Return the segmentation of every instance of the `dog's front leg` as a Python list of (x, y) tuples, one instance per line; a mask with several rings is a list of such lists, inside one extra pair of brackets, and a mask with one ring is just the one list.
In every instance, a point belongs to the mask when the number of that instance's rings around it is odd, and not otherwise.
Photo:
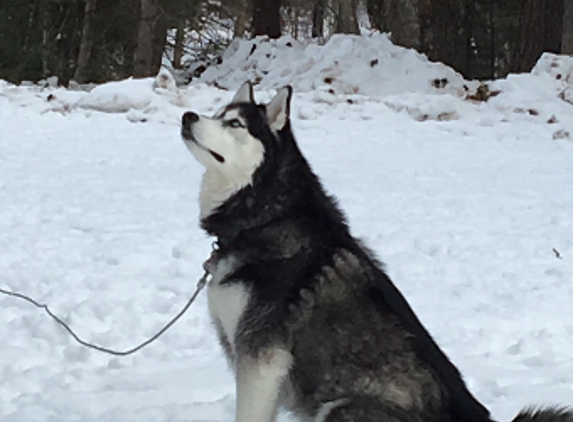
[(236, 375), (237, 379), (236, 386), (237, 401), (236, 406), (236, 422), (273, 422), (276, 418), (278, 406), (278, 399), (281, 385), (288, 373), (292, 363), (292, 355), (283, 349), (275, 347), (260, 353), (258, 357), (252, 357), (245, 354), (237, 356), (236, 369)]

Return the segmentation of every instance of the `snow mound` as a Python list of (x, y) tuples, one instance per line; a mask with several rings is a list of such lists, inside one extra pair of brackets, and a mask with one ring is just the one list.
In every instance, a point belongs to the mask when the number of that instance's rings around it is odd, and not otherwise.
[(7, 81), (1, 80), (0, 81), (0, 95), (4, 95), (4, 93), (10, 85)]
[(167, 70), (162, 69), (155, 78), (150, 78), (136, 79), (130, 78), (125, 80), (109, 82), (96, 87), (92, 91), (80, 98), (77, 102), (77, 107), (112, 113), (126, 113), (135, 111), (152, 112), (160, 108), (158, 102), (167, 102), (179, 107), (183, 107), (188, 105), (177, 88), (173, 77)]
[(544, 53), (530, 73), (510, 74), (504, 79), (493, 81), (489, 84), (491, 91), (497, 94), (488, 101), (487, 105), (500, 113), (502, 121), (518, 120), (541, 123), (551, 125), (553, 132), (553, 139), (570, 139), (571, 128), (573, 127), (572, 109), (573, 101), (573, 57)]
[(418, 122), (472, 121), (480, 126), (491, 126), (512, 121), (535, 124), (551, 125), (553, 139), (570, 139), (573, 132), (573, 57), (544, 54), (531, 73), (508, 75), (506, 79), (484, 82), (466, 80), (452, 69), (440, 63), (434, 63), (415, 51), (393, 45), (386, 35), (376, 33), (368, 36), (335, 35), (323, 46), (310, 39), (303, 42), (288, 37), (272, 40), (262, 37), (252, 40), (235, 39), (222, 57), (221, 63), (206, 70), (200, 78), (187, 87), (178, 86), (171, 73), (163, 69), (155, 78), (133, 79), (111, 82), (98, 86), (78, 86), (66, 89), (45, 83), (13, 85), (0, 81), (0, 98), (12, 104), (35, 107), (41, 113), (57, 113), (64, 115), (80, 112), (90, 117), (94, 111), (123, 114), (128, 121), (133, 123), (162, 122), (177, 126), (184, 110), (192, 109), (197, 112), (210, 114), (231, 98), (233, 92), (246, 80), (255, 81), (258, 101), (268, 101), (276, 88), (289, 84), (293, 86), (296, 96), (292, 115), (303, 120), (316, 120), (329, 109), (340, 109), (343, 120), (351, 113), (363, 119), (372, 119), (372, 104), (383, 104), (386, 110), (407, 116)]
[(416, 121), (425, 121), (429, 120), (444, 121), (454, 120), (459, 118), (460, 99), (450, 95), (424, 95), (416, 93), (411, 93), (403, 95), (390, 97), (384, 102), (389, 108), (399, 112), (404, 111)]
[(77, 104), (80, 108), (92, 109), (105, 112), (116, 113), (125, 113), (132, 109), (142, 110), (151, 104), (153, 97), (154, 78), (136, 79), (130, 78), (126, 80), (109, 82), (96, 87), (89, 93), (81, 98)]
[[(161, 120), (178, 121), (182, 107), (189, 107), (187, 91), (177, 89), (173, 76), (167, 70), (162, 69), (155, 78), (130, 79), (110, 82), (96, 87), (90, 92), (83, 95), (73, 104), (68, 104), (63, 110), (64, 112), (75, 107), (109, 113), (126, 113), (127, 120), (134, 123), (148, 121), (152, 115)], [(58, 103), (54, 102), (49, 111), (62, 111)]]
[(548, 74), (557, 80), (562, 81), (570, 85), (573, 85), (573, 56), (559, 55), (548, 53), (544, 53), (540, 58), (532, 70), (532, 75), (537, 75)]
[(382, 97), (407, 92), (426, 94), (447, 93), (461, 96), (465, 94), (467, 82), (461, 75), (443, 64), (430, 62), (427, 57), (413, 50), (393, 45), (385, 34), (376, 33), (369, 36), (335, 35), (323, 46), (310, 42), (304, 43), (287, 36), (274, 40), (262, 36), (252, 40), (235, 39), (224, 53), (220, 64), (212, 66), (205, 71), (198, 81), (231, 90), (236, 89), (247, 79), (259, 84), (262, 89), (276, 88), (289, 84), (298, 92), (308, 92), (327, 85), (335, 94), (358, 94), (373, 97)]
[(155, 79), (154, 84), (154, 89), (161, 89), (166, 90), (172, 92), (177, 92), (176, 82), (174, 76), (170, 72), (163, 68), (162, 68)]
[(557, 81), (557, 88), (559, 89), (558, 98), (568, 103), (573, 105), (573, 57), (553, 54), (549, 53), (544, 53), (532, 71), (532, 75), (548, 75)]

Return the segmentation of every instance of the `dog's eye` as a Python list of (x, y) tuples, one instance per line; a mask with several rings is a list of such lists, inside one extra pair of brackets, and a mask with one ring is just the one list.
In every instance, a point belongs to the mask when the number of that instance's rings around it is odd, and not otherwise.
[(228, 126), (229, 126), (233, 128), (239, 128), (244, 127), (240, 120), (236, 119), (233, 119), (227, 122)]

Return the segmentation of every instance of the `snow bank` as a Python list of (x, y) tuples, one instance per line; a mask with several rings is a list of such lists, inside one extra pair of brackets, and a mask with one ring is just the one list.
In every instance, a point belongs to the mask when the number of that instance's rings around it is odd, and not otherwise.
[[(514, 75), (484, 84), (485, 96), (475, 95), (481, 82), (465, 80), (459, 73), (441, 63), (430, 62), (424, 54), (392, 44), (385, 34), (376, 33), (369, 36), (335, 35), (323, 46), (311, 41), (301, 42), (287, 36), (274, 41), (262, 36), (252, 40), (235, 39), (224, 53), (220, 64), (212, 66), (204, 72), (198, 82), (229, 90), (236, 90), (246, 79), (255, 82), (261, 90), (265, 91), (289, 84), (293, 86), (296, 93), (309, 93), (313, 101), (322, 107), (326, 104), (332, 106), (346, 102), (354, 104), (370, 101), (381, 101), (392, 110), (406, 114), (417, 121), (446, 121), (473, 118), (480, 124), (488, 125), (511, 120), (536, 119), (543, 123), (555, 124), (565, 120), (570, 127), (572, 123), (568, 117), (571, 113), (570, 106), (573, 102), (573, 57), (544, 54), (531, 73)], [(301, 111), (301, 117), (307, 119), (320, 112), (307, 109)], [(560, 126), (555, 129), (558, 137), (568, 132)]]
[[(169, 121), (173, 122), (178, 121), (182, 108), (189, 106), (186, 90), (179, 90), (176, 86), (173, 76), (166, 70), (162, 70), (155, 78), (129, 79), (109, 82), (95, 87), (87, 92), (78, 87), (76, 90), (60, 88), (56, 89), (33, 87), (40, 92), (35, 96), (44, 98), (47, 104), (41, 108), (41, 113), (54, 112), (65, 114), (78, 110), (83, 110), (88, 114), (94, 111), (109, 113), (123, 113), (130, 122), (144, 122), (154, 119), (164, 122)], [(16, 87), (14, 97), (21, 96), (24, 88)]]
[(246, 79), (256, 82), (263, 89), (276, 88), (288, 84), (292, 85), (296, 92), (309, 92), (325, 85), (338, 94), (358, 94), (370, 96), (385, 96), (407, 92), (414, 92), (423, 94), (444, 93), (452, 93), (463, 95), (466, 82), (463, 77), (452, 69), (440, 63), (430, 62), (427, 57), (413, 50), (393, 45), (385, 34), (376, 33), (369, 36), (335, 35), (323, 46), (310, 42), (301, 42), (287, 36), (274, 41), (262, 36), (252, 40), (235, 39), (223, 55), (221, 63), (208, 68), (198, 80), (202, 83), (212, 84), (232, 90), (238, 88)]
[(516, 120), (536, 122), (551, 125), (554, 139), (570, 139), (573, 131), (573, 57), (544, 53), (530, 73), (510, 74), (504, 79), (489, 82), (490, 91), (495, 95), (487, 103), (488, 107), (498, 112), (502, 122)]
[(564, 82), (568, 84), (573, 84), (573, 56), (558, 55), (550, 53), (544, 53), (538, 61), (531, 73), (534, 75), (548, 74), (556, 79)]
[(154, 110), (153, 104), (160, 98), (161, 98), (172, 104), (182, 106), (186, 104), (178, 94), (174, 78), (170, 73), (165, 70), (161, 70), (156, 78), (150, 78), (136, 79), (130, 78), (126, 80), (109, 82), (97, 87), (77, 101), (77, 107), (113, 113), (129, 113), (133, 115), (135, 111), (149, 111)]
[(132, 109), (143, 109), (151, 104), (153, 97), (153, 78), (137, 79), (131, 79), (111, 82), (98, 86), (78, 101), (77, 105), (82, 108), (92, 109), (105, 112), (127, 112)]
[[(79, 111), (89, 115), (94, 111), (123, 114), (131, 122), (146, 122), (153, 120), (177, 125), (184, 108), (207, 113), (229, 100), (233, 91), (246, 80), (255, 81), (259, 101), (266, 101), (276, 88), (288, 84), (292, 85), (298, 98), (294, 103), (294, 115), (303, 120), (317, 119), (328, 108), (343, 108), (349, 105), (359, 106), (368, 102), (383, 103), (389, 110), (408, 116), (417, 121), (451, 121), (462, 120), (488, 126), (516, 120), (554, 125), (555, 138), (569, 138), (573, 130), (571, 107), (573, 103), (573, 57), (544, 54), (531, 73), (508, 76), (504, 79), (483, 83), (465, 80), (462, 76), (443, 64), (430, 62), (424, 55), (392, 44), (386, 35), (377, 33), (368, 36), (334, 35), (324, 46), (312, 41), (299, 42), (288, 36), (273, 40), (262, 37), (252, 40), (234, 40), (222, 57), (221, 63), (206, 70), (200, 78), (187, 87), (177, 87), (173, 76), (164, 69), (156, 78), (134, 79), (105, 83), (87, 92), (39, 85), (17, 86), (0, 83), (0, 96), (5, 96), (11, 102), (25, 106), (41, 102), (40, 113), (56, 112), (64, 115)], [(215, 103), (204, 102), (205, 93), (215, 90)], [(304, 99), (306, 103), (301, 107), (296, 106)]]
[(4, 93), (6, 90), (10, 85), (7, 81), (1, 80), (0, 81), (0, 95), (4, 95)]
[(545, 53), (542, 56), (532, 71), (532, 75), (541, 75), (545, 74), (555, 79), (556, 80), (559, 91), (558, 97), (562, 100), (573, 105), (573, 57)]

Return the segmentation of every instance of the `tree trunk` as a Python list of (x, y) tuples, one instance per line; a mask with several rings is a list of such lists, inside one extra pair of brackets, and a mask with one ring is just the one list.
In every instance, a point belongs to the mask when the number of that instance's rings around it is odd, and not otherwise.
[(384, 31), (386, 21), (386, 17), (384, 12), (386, 0), (367, 0), (366, 5), (368, 16), (369, 16), (370, 26), (373, 30)]
[(281, 5), (281, 0), (253, 0), (253, 36), (267, 35), (271, 38), (279, 38), (281, 34), (280, 9)]
[(391, 38), (393, 42), (401, 46), (419, 49), (421, 44), (420, 41), (420, 21), (418, 9), (419, 7), (419, 0), (391, 0), (387, 2), (388, 29), (392, 34)]
[(356, 14), (356, 4), (355, 0), (337, 0), (337, 23), (335, 33), (355, 34), (359, 34), (358, 20)]
[(40, 19), (42, 30), (42, 46), (41, 50), (42, 64), (42, 71), (43, 77), (49, 77), (57, 74), (57, 65), (55, 62), (58, 56), (56, 48), (56, 38), (55, 27), (59, 19), (57, 19), (57, 11), (53, 10), (58, 6), (48, 2), (43, 2), (39, 12), (41, 17)]
[(299, 16), (300, 8), (298, 7), (294, 7), (292, 11), (293, 15), (292, 18), (293, 24), (292, 35), (294, 39), (298, 39), (299, 27)]
[(520, 41), (511, 67), (513, 72), (529, 72), (533, 67), (543, 52), (547, 52), (560, 53), (563, 39), (563, 25), (564, 21), (563, 17), (565, 8), (564, 0), (527, 0), (524, 6), (521, 22), (521, 28)]
[(40, 6), (41, 26), (43, 34), (42, 41), (42, 64), (44, 77), (53, 76), (57, 76), (60, 83), (65, 84), (73, 76), (71, 72), (74, 67), (74, 63), (77, 58), (77, 53), (79, 45), (78, 28), (82, 12), (78, 9), (78, 3), (74, 1), (66, 2), (56, 2), (42, 1)]
[(97, 0), (86, 0), (84, 12), (83, 23), (82, 37), (74, 76), (74, 80), (79, 83), (85, 83), (88, 79), (88, 65), (94, 42), (94, 33), (93, 29), (94, 25), (94, 16)]
[(154, 0), (141, 0), (140, 6), (141, 8), (141, 15), (138, 30), (137, 44), (134, 56), (134, 77), (143, 77), (152, 76), (154, 72), (152, 70), (154, 55), (154, 31), (159, 11)]
[[(545, 28), (544, 45), (544, 51), (559, 54), (562, 52), (563, 27), (564, 20), (563, 20), (565, 9), (565, 0), (546, 0), (544, 9), (545, 11), (544, 24)], [(567, 0), (568, 4), (572, 0)]]
[(419, 23), (420, 21), (420, 47), (423, 52), (427, 54), (430, 60), (442, 62), (463, 73), (467, 61), (466, 59), (467, 49), (467, 35), (468, 28), (463, 27), (466, 11), (466, 4), (457, 0), (422, 0), (420, 10)]
[(174, 69), (181, 69), (182, 65), (182, 58), (184, 50), (184, 22), (181, 18), (177, 24), (176, 32), (175, 37), (175, 42), (173, 56), (173, 60), (172, 65)]
[(169, 27), (166, 17), (162, 14), (161, 14), (156, 17), (154, 28), (153, 37), (151, 65), (149, 72), (149, 76), (156, 76), (162, 64), (163, 55), (165, 51), (165, 47), (167, 44), (167, 34)]
[(573, 2), (569, 1), (565, 1), (565, 9), (563, 25), (562, 53), (567, 54), (573, 54)]
[(235, 11), (236, 16), (234, 26), (234, 38), (241, 38), (245, 36), (249, 22), (250, 17), (252, 13), (251, 8), (251, 2), (248, 0), (238, 0), (237, 2), (239, 6)]
[(312, 23), (311, 36), (314, 38), (320, 38), (324, 36), (324, 17), (325, 7), (324, 0), (315, 0), (313, 5), (312, 16)]
[[(126, 0), (125, 4), (131, 7), (129, 7), (134, 12), (123, 20), (124, 25), (122, 25), (122, 36), (119, 45), (124, 52), (124, 58), (123, 65), (120, 71), (121, 77), (134, 76), (136, 53), (138, 44), (139, 26), (141, 14), (141, 9), (140, 0)], [(121, 1), (119, 4), (123, 4)]]
[[(481, 39), (479, 39), (474, 28), (474, 22), (473, 18), (476, 13), (475, 7), (475, 3), (470, 1), (471, 2), (466, 2), (465, 14), (463, 20), (464, 36), (462, 41), (464, 46), (464, 65), (463, 69), (459, 69), (459, 72), (463, 74), (467, 78), (473, 78), (474, 76), (475, 59), (474, 54), (474, 50), (479, 41), (481, 44)], [(491, 30), (493, 33), (493, 26)], [(493, 78), (493, 75), (489, 76)]]
[[(488, 25), (490, 32), (489, 55), (489, 68), (492, 78), (495, 74), (496, 58), (496, 38), (495, 13), (495, 6), (493, 1), (488, 3), (489, 9), (489, 14)], [(465, 54), (472, 54), (469, 51)]]
[(382, 32), (389, 32), (391, 35), (391, 40), (398, 45), (409, 48), (420, 49), (420, 35), (419, 0), (367, 0), (367, 9), (371, 27)]

